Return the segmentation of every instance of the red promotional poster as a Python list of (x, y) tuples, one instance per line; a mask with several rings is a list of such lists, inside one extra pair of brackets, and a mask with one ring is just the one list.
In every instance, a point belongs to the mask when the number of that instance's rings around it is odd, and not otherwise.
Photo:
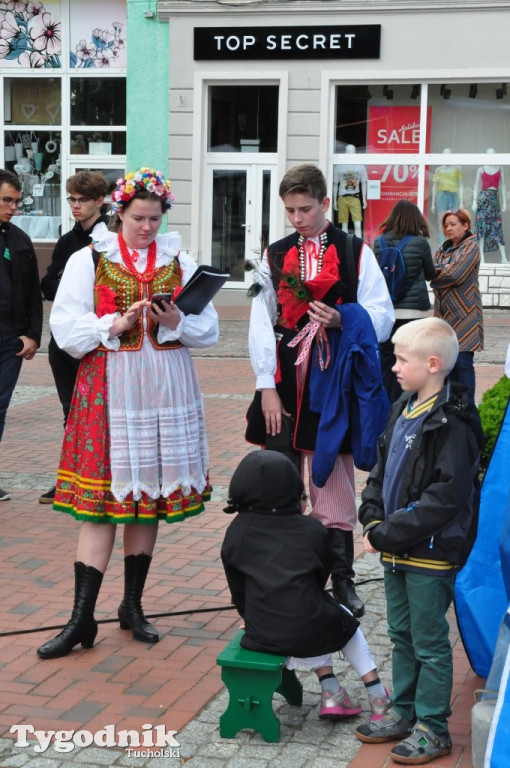
[[(403, 156), (403, 164), (389, 165), (367, 166), (368, 181), (367, 186), (367, 207), (365, 210), (364, 237), (370, 245), (379, 234), (379, 225), (389, 214), (396, 202), (402, 199), (407, 199), (417, 203), (418, 179), (418, 165), (406, 163)], [(420, 130), (420, 108), (416, 106), (370, 106), (368, 114), (368, 142), (367, 151), (371, 153), (381, 153), (404, 154), (419, 152)], [(427, 137), (430, 137), (431, 108), (429, 106), (427, 117)], [(427, 200), (427, 190), (424, 198)]]

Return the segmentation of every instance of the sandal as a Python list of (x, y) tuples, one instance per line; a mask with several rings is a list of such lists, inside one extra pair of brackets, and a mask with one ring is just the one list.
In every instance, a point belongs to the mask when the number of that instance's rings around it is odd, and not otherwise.
[(422, 724), (417, 724), (413, 730), (410, 736), (397, 744), (390, 753), (390, 757), (397, 763), (409, 765), (421, 765), (432, 761), (442, 756), (450, 754), (452, 747), (451, 739), (448, 733), (438, 737), (430, 728)]

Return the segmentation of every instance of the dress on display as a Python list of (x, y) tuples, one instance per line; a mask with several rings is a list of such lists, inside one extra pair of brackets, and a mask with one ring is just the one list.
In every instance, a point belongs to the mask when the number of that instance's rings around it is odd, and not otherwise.
[(493, 252), (498, 250), (500, 244), (504, 245), (504, 236), (503, 232), (501, 211), (499, 199), (499, 186), (502, 173), (498, 170), (495, 174), (490, 174), (483, 170), (481, 176), (481, 190), (478, 199), (477, 204), (475, 224), (475, 232), (477, 239), (484, 238), (484, 252)]
[(440, 166), (434, 173), (433, 184), (437, 186), (437, 192), (436, 205), (438, 216), (438, 223), (440, 227), (442, 218), (445, 211), (458, 209), (460, 204), (459, 197), (459, 185), (461, 184), (463, 177), (461, 170), (457, 167)]
[(93, 232), (94, 249), (101, 254), (96, 269), (90, 247), (83, 248), (71, 257), (64, 273), (51, 315), (51, 328), (58, 345), (81, 361), (62, 450), (54, 507), (80, 520), (120, 523), (156, 523), (158, 519), (175, 522), (200, 513), (210, 496), (208, 477), (209, 460), (202, 398), (195, 369), (188, 347), (203, 347), (216, 343), (218, 330), (217, 315), (211, 303), (201, 314), (184, 316), (175, 330), (154, 323), (143, 314), (133, 328), (116, 338), (109, 338), (109, 332), (116, 312), (124, 313), (133, 302), (157, 292), (166, 292), (188, 281), (197, 266), (187, 254), (180, 252), (180, 236), (176, 233), (159, 234), (156, 239), (156, 259), (153, 271), (147, 269), (149, 249), (140, 249), (134, 272), (127, 268), (120, 251), (117, 236), (101, 224)]

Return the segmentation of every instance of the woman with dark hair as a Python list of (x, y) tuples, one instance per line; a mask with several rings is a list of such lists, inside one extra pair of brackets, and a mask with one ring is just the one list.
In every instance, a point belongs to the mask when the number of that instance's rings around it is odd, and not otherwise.
[(134, 639), (151, 644), (160, 640), (156, 629), (147, 622), (142, 610), (141, 599), (156, 540), (159, 519), (172, 523), (199, 514), (210, 495), (203, 403), (189, 348), (213, 345), (218, 337), (217, 314), (210, 303), (200, 315), (183, 315), (173, 302), (162, 302), (162, 309), (151, 301), (153, 294), (175, 292), (190, 279), (197, 266), (187, 254), (180, 252), (180, 236), (174, 232), (158, 234), (162, 219), (173, 200), (169, 181), (153, 169), (143, 168), (118, 181), (111, 200), (121, 225), (119, 233), (110, 232), (103, 222), (92, 231), (93, 244), (73, 253), (65, 269), (51, 313), (50, 323), (57, 345), (81, 361), (63, 443), (54, 507), (81, 521), (75, 566), (75, 600), (71, 619), (61, 633), (37, 649), (41, 659), (65, 656), (77, 644), (90, 649), (98, 632), (93, 610), (113, 548), (117, 524), (124, 524), (125, 592), (118, 612), (121, 628), (132, 630)]
[(480, 252), (478, 240), (470, 230), (471, 220), (469, 212), (463, 208), (453, 211), (446, 211), (442, 218), (442, 231), (447, 238), (433, 256), (435, 276), (431, 283), (435, 298), (434, 315), (443, 319), (455, 330), (459, 343), (459, 355), (455, 366), (450, 374), (450, 378), (468, 386), (470, 391), (470, 400), (474, 403), (475, 387), (474, 352), (483, 349), (484, 336), (483, 325), (483, 311), (478, 276), (480, 261)]
[[(431, 306), (425, 281), (435, 278), (435, 273), (430, 246), (427, 239), (430, 235), (428, 224), (418, 207), (409, 200), (400, 200), (393, 208), (386, 220), (382, 222), (379, 228), (388, 246), (396, 246), (407, 236), (411, 236), (402, 249), (402, 253), (406, 270), (407, 290), (402, 298), (394, 302), (395, 322), (389, 339), (379, 345), (384, 386), (392, 403), (401, 395), (402, 390), (392, 370), (395, 360), (391, 338), (399, 327), (412, 320), (427, 316)], [(374, 242), (374, 252), (378, 261), (382, 250), (380, 237)]]

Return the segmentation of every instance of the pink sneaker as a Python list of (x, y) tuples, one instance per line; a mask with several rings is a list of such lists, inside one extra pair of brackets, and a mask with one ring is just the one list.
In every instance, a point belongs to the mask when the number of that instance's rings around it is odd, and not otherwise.
[(372, 697), (368, 694), (368, 698), (371, 711), (370, 721), (376, 721), (381, 720), (386, 712), (390, 707), (391, 704), (390, 699), (390, 694), (385, 687), (385, 696), (380, 696)]
[(342, 686), (337, 693), (326, 690), (322, 692), (321, 699), (321, 707), (318, 718), (336, 720), (357, 715), (362, 712), (362, 708), (357, 702), (353, 702), (345, 689)]

